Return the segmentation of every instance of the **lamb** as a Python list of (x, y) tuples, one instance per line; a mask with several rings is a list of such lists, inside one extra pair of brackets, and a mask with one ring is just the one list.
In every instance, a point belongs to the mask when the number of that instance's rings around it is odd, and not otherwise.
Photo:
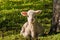
[(38, 37), (38, 35), (42, 35), (44, 33), (44, 29), (40, 24), (40, 22), (39, 24), (35, 18), (35, 15), (41, 13), (42, 11), (43, 10), (39, 10), (33, 11), (35, 10), (30, 10), (27, 12), (21, 12), (21, 15), (26, 16), (27, 16), (27, 21), (23, 26), (21, 30), (20, 35), (22, 35), (27, 38), (27, 37), (31, 36), (33, 38)]

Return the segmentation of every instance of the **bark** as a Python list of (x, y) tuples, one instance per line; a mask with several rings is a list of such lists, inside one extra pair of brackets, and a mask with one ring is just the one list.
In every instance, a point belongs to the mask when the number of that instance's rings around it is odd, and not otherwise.
[(53, 15), (52, 20), (52, 24), (49, 34), (53, 33), (60, 32), (60, 0), (53, 0)]

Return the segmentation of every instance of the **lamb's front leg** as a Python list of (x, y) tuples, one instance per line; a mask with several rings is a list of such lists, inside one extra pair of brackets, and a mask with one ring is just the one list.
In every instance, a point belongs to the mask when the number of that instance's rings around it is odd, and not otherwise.
[(21, 30), (20, 35), (23, 35), (28, 24), (27, 21), (23, 26)]
[(33, 40), (36, 40), (37, 38), (35, 33), (33, 32), (31, 32), (31, 36)]

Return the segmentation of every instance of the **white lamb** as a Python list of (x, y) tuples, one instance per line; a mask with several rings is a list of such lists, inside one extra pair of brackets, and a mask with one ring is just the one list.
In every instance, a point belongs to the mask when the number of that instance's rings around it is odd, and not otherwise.
[(44, 29), (40, 24), (40, 22), (39, 24), (35, 18), (35, 15), (41, 13), (42, 10), (38, 10), (34, 11), (35, 10), (30, 10), (27, 12), (22, 12), (20, 13), (24, 16), (27, 16), (27, 21), (23, 26), (21, 30), (20, 35), (24, 35), (22, 36), (27, 37), (31, 36), (33, 38), (38, 37), (38, 35), (42, 35), (44, 33)]

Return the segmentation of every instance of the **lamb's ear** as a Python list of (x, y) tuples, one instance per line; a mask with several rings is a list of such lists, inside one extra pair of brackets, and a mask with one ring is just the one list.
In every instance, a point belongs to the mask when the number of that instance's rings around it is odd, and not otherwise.
[(27, 12), (21, 12), (21, 15), (26, 16), (27, 16)]
[(41, 14), (42, 10), (38, 10), (34, 11), (34, 12), (39, 14), (40, 12)]

